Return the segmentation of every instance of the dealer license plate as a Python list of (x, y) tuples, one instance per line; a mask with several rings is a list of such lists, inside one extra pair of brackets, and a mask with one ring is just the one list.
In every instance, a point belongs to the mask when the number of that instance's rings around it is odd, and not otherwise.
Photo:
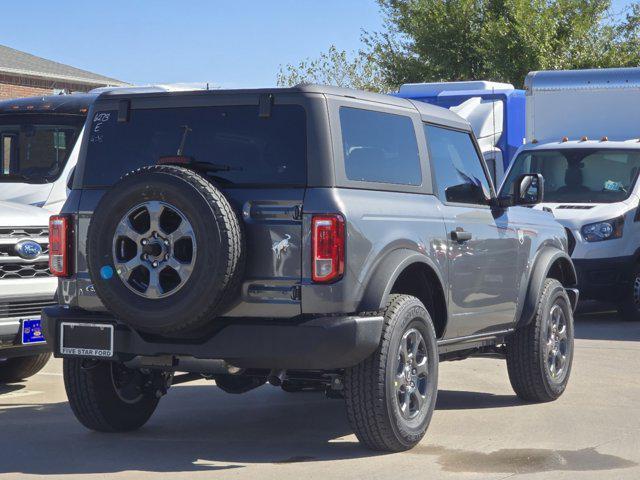
[(69, 322), (61, 322), (60, 327), (60, 353), (64, 355), (68, 355), (90, 357), (108, 358), (113, 356), (114, 330), (113, 325), (107, 324), (77, 323)]

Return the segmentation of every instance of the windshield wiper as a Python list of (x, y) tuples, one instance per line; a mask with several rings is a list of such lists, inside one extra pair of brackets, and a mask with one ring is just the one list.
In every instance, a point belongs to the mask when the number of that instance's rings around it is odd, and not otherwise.
[(0, 181), (4, 182), (21, 181), (25, 182), (29, 180), (29, 177), (26, 176), (21, 174), (4, 174), (0, 175)]

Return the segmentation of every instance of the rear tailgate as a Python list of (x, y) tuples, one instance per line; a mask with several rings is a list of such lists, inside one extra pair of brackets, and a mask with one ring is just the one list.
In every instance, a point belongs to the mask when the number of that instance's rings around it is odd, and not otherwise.
[[(246, 263), (241, 295), (225, 316), (284, 317), (295, 316), (301, 314), (300, 285), (302, 270), (301, 266), (302, 226), (301, 216), (304, 188), (275, 189), (271, 188), (225, 189), (225, 194), (243, 222), (244, 236), (246, 243)], [(78, 246), (76, 258), (77, 306), (89, 310), (104, 310), (93, 288), (86, 262), (86, 239), (92, 213), (106, 190), (84, 190), (80, 200), (77, 219), (76, 240)]]
[(246, 265), (241, 294), (224, 316), (292, 317), (301, 314), (300, 289), (302, 270), (302, 207), (307, 180), (306, 165), (307, 136), (305, 107), (294, 100), (278, 105), (277, 97), (267, 117), (259, 108), (260, 95), (249, 95), (233, 98), (240, 104), (230, 104), (230, 99), (224, 96), (201, 96), (188, 98), (187, 107), (161, 108), (167, 104), (155, 99), (132, 97), (125, 100), (131, 108), (124, 122), (117, 108), (122, 100), (98, 100), (87, 122), (88, 133), (81, 156), (80, 177), (75, 186), (83, 189), (77, 208), (77, 306), (90, 310), (103, 310), (92, 286), (86, 265), (86, 237), (91, 216), (103, 194), (125, 173), (143, 166), (157, 164), (160, 158), (179, 155), (215, 166), (207, 174), (225, 194), (243, 222), (246, 244)]

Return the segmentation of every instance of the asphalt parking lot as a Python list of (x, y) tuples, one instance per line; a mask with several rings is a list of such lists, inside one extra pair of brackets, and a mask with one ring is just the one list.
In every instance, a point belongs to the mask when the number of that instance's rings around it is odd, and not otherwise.
[(640, 323), (624, 323), (609, 313), (581, 315), (576, 320), (576, 356), (569, 389), (557, 403), (530, 406), (519, 401), (511, 390), (503, 361), (485, 358), (442, 364), (437, 409), (427, 436), (415, 450), (400, 454), (376, 454), (360, 447), (349, 429), (342, 400), (329, 400), (320, 394), (305, 393), (289, 394), (268, 385), (240, 397), (226, 394), (204, 381), (173, 387), (145, 428), (132, 434), (100, 434), (87, 431), (77, 423), (66, 402), (59, 359), (51, 361), (44, 371), (24, 383), (0, 386), (0, 478), (25, 478), (46, 475), (50, 478), (182, 478), (293, 478), (464, 478), (475, 479), (532, 478), (639, 479), (640, 471)]

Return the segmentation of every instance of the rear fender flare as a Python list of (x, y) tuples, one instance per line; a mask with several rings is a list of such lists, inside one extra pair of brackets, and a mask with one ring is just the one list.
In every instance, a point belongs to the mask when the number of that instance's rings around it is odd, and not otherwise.
[(398, 278), (406, 268), (415, 263), (421, 263), (427, 265), (435, 274), (441, 286), (445, 292), (444, 283), (439, 270), (433, 260), (425, 255), (409, 249), (398, 249), (390, 252), (379, 263), (375, 268), (366, 286), (360, 305), (360, 311), (377, 311), (381, 310), (386, 306), (390, 292)]

